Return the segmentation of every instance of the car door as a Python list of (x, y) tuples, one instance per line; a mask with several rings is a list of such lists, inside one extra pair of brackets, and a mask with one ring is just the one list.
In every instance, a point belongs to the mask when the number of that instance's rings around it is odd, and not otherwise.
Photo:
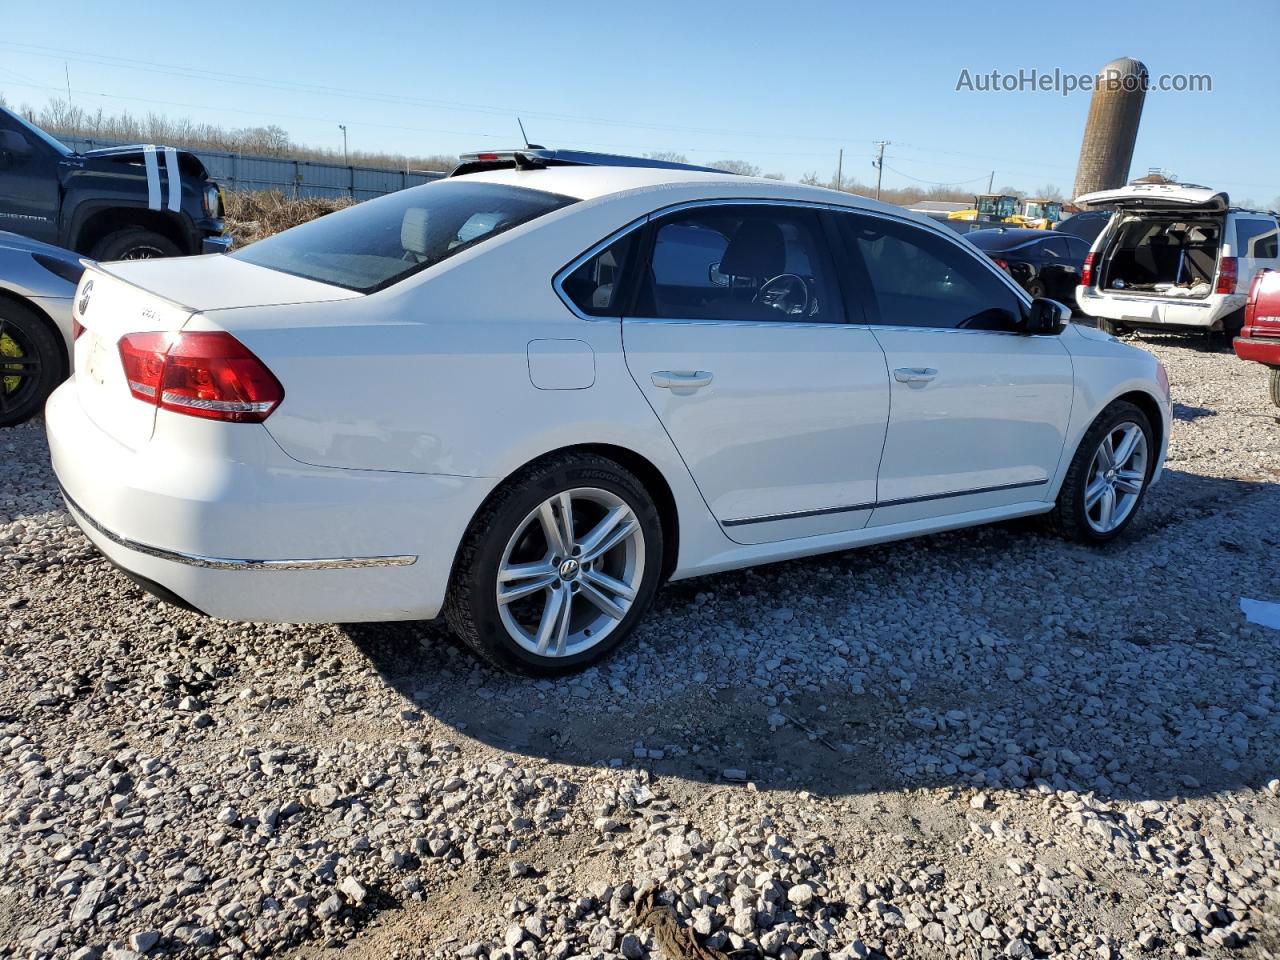
[(58, 221), (60, 198), (58, 164), (61, 158), (52, 148), (4, 112), (0, 110), (0, 230), (8, 230), (42, 242), (56, 243), (58, 239)]
[(1079, 271), (1077, 263), (1083, 264), (1083, 254), (1075, 260), (1073, 243), (1080, 243), (1076, 238), (1052, 235), (1036, 243), (1036, 256), (1039, 262), (1040, 275), (1045, 284), (1045, 296), (1062, 301), (1069, 300), (1079, 279)]
[(710, 509), (731, 539), (741, 543), (759, 543), (859, 529), (869, 520), (876, 498), (876, 479), (888, 418), (889, 388), (883, 351), (865, 324), (847, 322), (818, 211), (799, 205), (733, 203), (699, 205), (653, 219), (645, 233), (643, 261), (633, 305), (623, 320), (624, 353), (630, 373), (677, 447)]
[(1074, 391), (1071, 358), (1057, 336), (1027, 336), (1016, 332), (1025, 304), (1009, 281), (982, 256), (941, 233), (894, 218), (867, 214), (838, 215), (852, 285), (866, 292), (868, 320), (885, 353), (890, 373), (891, 415), (878, 480), (878, 505), (868, 524), (878, 526), (980, 511), (1047, 497), (1063, 449)]

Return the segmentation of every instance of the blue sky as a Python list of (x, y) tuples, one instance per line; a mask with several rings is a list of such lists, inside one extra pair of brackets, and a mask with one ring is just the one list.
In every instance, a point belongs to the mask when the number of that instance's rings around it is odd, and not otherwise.
[(536, 142), (625, 152), (677, 150), (696, 162), (736, 157), (794, 179), (811, 171), (828, 178), (843, 147), (845, 175), (872, 182), (873, 141), (887, 139), (886, 186), (942, 181), (983, 190), (993, 169), (996, 183), (1031, 190), (1049, 184), (1070, 191), (1089, 97), (1087, 93), (956, 91), (961, 70), (1091, 73), (1111, 58), (1134, 55), (1156, 74), (1210, 74), (1210, 93), (1151, 92), (1147, 99), (1131, 173), (1155, 166), (1269, 206), (1280, 196), (1280, 125), (1275, 122), (1266, 46), (1278, 20), (1275, 0), (1238, 2), (1212, 10), (1199, 3), (996, 4), (789, 2), (607, 4), (598, 2), (437, 4), (410, 2), (207, 5), (64, 1), (55, 6), (6, 0), (0, 6), (0, 89), (11, 102), (38, 104), (65, 88), (64, 61), (77, 105), (143, 113), (151, 110), (231, 127), (278, 123), (298, 142), (341, 147), (340, 123), (347, 124), (353, 147), (422, 154), (516, 144), (518, 113)]

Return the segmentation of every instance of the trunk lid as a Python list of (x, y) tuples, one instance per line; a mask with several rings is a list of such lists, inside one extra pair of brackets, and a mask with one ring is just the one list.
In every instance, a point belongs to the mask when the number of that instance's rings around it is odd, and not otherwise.
[(74, 319), (85, 329), (75, 342), (76, 391), (84, 411), (103, 431), (128, 448), (137, 449), (151, 439), (157, 407), (132, 397), (118, 350), (119, 339), (130, 332), (177, 332), (191, 316), (191, 310), (129, 284), (97, 267), (89, 267), (83, 276), (77, 289), (73, 310)]
[(359, 298), (359, 293), (249, 264), (224, 255), (117, 262), (87, 269), (77, 290), (72, 316), (86, 329), (75, 344), (76, 390), (88, 415), (106, 433), (133, 450), (151, 441), (157, 408), (131, 395), (119, 351), (119, 340), (129, 333), (179, 332), (194, 314), (248, 307), (321, 302)]
[(1082, 195), (1075, 200), (1078, 205), (1087, 208), (1114, 206), (1127, 210), (1149, 210), (1221, 212), (1229, 207), (1229, 198), (1226, 193), (1202, 186), (1186, 184), (1139, 184)]

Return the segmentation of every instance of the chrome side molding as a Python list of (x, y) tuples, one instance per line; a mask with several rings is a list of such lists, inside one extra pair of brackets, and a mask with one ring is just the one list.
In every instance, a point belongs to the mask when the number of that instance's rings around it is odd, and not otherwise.
[(291, 571), (409, 566), (416, 562), (417, 555), (408, 555), (373, 557), (265, 560), (261, 559), (239, 559), (202, 556), (165, 549), (141, 543), (120, 535), (104, 526), (86, 512), (66, 491), (60, 487), (67, 506), (83, 522), (110, 541), (129, 550), (160, 559), (206, 569)]

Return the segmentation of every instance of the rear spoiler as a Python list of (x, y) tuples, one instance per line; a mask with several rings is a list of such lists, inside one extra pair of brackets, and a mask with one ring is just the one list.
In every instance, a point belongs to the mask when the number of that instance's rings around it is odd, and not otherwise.
[(480, 172), (507, 169), (538, 170), (553, 166), (605, 166), (668, 169), (718, 173), (727, 172), (714, 168), (658, 159), (581, 151), (548, 149), (534, 144), (522, 149), (495, 150), (461, 154), (459, 163), (448, 176), (453, 177)]

